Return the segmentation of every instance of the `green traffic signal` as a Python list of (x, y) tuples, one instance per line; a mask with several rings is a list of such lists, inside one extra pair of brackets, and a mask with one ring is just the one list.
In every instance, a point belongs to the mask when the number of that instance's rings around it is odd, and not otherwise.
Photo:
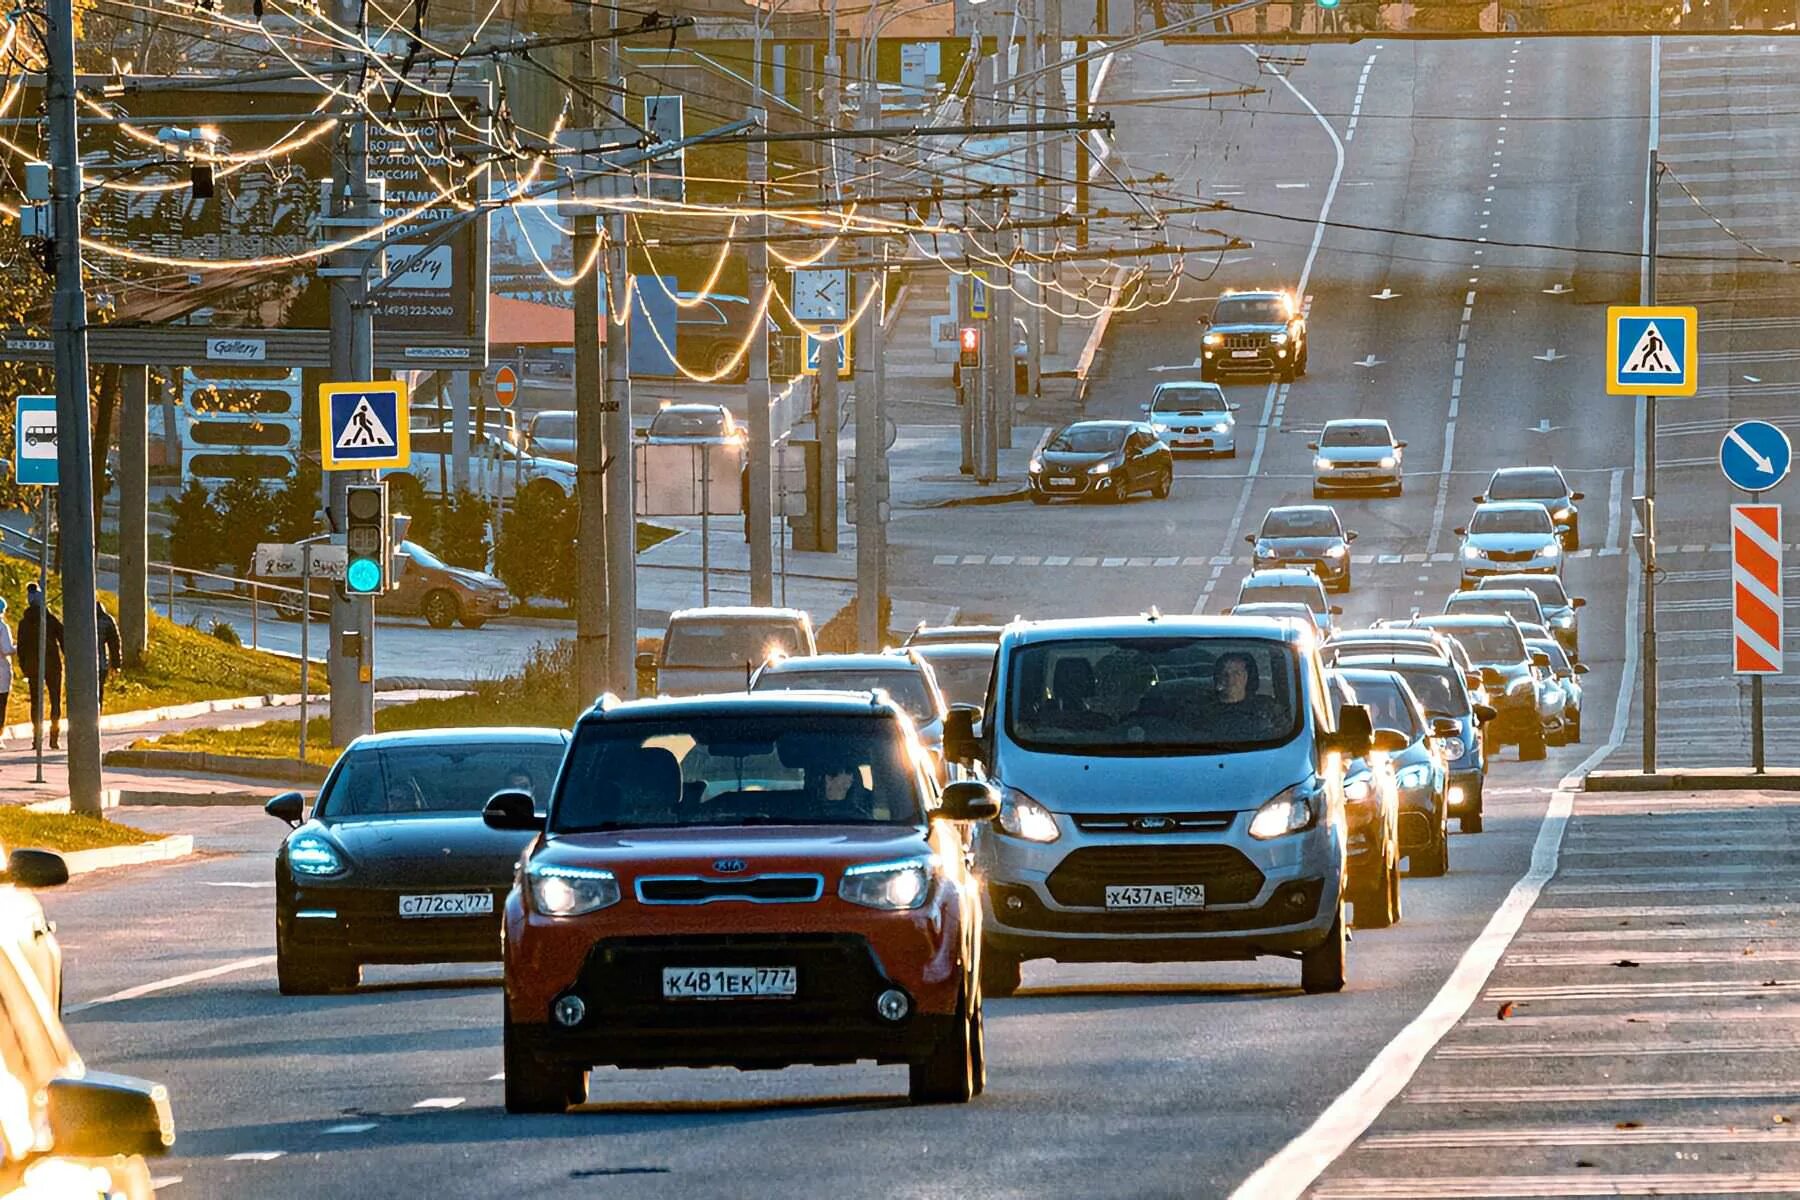
[(345, 579), (347, 590), (353, 594), (368, 594), (377, 592), (380, 588), (382, 574), (379, 564), (371, 559), (359, 559), (347, 565)]
[(1317, 0), (1318, 8), (1329, 10), (1338, 8), (1339, 0)]

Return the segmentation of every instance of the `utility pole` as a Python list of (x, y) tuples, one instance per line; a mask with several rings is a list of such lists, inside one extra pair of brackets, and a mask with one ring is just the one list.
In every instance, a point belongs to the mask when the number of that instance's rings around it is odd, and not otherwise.
[[(814, 521), (819, 552), (836, 553), (838, 528), (839, 375), (842, 361), (839, 338), (820, 338), (815, 429), (818, 443), (819, 509)], [(824, 124), (829, 129), (837, 128), (843, 65), (838, 51), (837, 19), (833, 3), (828, 26), (823, 86)], [(841, 178), (837, 168), (839, 142), (834, 141), (824, 144), (826, 159), (822, 191), (827, 201), (836, 201)], [(837, 260), (835, 244), (820, 265), (827, 269), (833, 268)], [(844, 335), (847, 326), (841, 324), (828, 331)]]
[[(1043, 76), (1035, 70), (1043, 65), (1045, 46), (1041, 22), (1043, 6), (1059, 4), (1061, 0), (1032, 0), (1026, 36), (1021, 49), (1021, 65), (1032, 78), (1024, 98), (1028, 122), (1038, 122), (1044, 119), (1040, 101), (1044, 84)], [(1026, 272), (1031, 301), (1026, 312), (1027, 394), (1035, 399), (1040, 392), (1045, 291), (1033, 273)], [(1025, 152), (1025, 174), (1041, 199), (1043, 175), (1041, 163), (1044, 135), (1038, 131), (1026, 135)], [(1035, 251), (1042, 251), (1045, 230), (1038, 229), (1026, 232), (1026, 246)], [(1040, 202), (1036, 216), (1048, 216)]]
[[(1065, 109), (1062, 68), (1051, 64), (1059, 63), (1062, 56), (1062, 0), (1043, 0), (1046, 45), (1042, 79), (1045, 90), (1045, 119), (1063, 119)], [(1056, 134), (1046, 139), (1043, 146), (1042, 171), (1039, 183), (1042, 215), (1048, 216), (1060, 213), (1062, 206), (1061, 180), (1063, 169), (1062, 137)], [(1045, 351), (1054, 355), (1060, 349), (1060, 294), (1053, 290), (1042, 296), (1051, 306), (1043, 314), (1042, 343)], [(1039, 263), (1037, 270), (1054, 281), (1059, 277), (1056, 263)], [(1048, 243), (1050, 233), (1040, 230), (1040, 247)]]
[[(1013, 303), (1011, 262), (1017, 234), (1010, 229), (1000, 229), (995, 236), (995, 254), (1007, 265), (992, 268), (992, 285), (989, 290), (992, 324), (997, 325), (993, 395), (995, 415), (995, 447), (1012, 448), (1012, 421), (1015, 390)], [(999, 123), (1011, 123), (1012, 103), (1009, 91), (1013, 24), (1005, 13), (997, 13), (998, 24), (994, 62), (993, 118)], [(993, 203), (993, 225), (1002, 227), (1008, 220), (1008, 201), (997, 199)], [(1009, 147), (1005, 161), (1010, 165), (1012, 161), (1010, 150), (1012, 135), (1006, 135)]]
[[(1075, 153), (1074, 210), (1079, 222), (1076, 229), (1076, 243), (1078, 248), (1085, 248), (1088, 243), (1087, 217), (1089, 204), (1088, 176), (1091, 170), (1088, 144), (1084, 136), (1078, 132), (1075, 137)], [(1089, 94), (1090, 90), (1089, 75), (1088, 42), (1086, 38), (1077, 38), (1075, 111), (1076, 121), (1086, 121), (1090, 112)]]
[[(615, 209), (606, 218), (607, 305), (609, 312), (605, 357), (604, 446), (608, 618), (607, 673), (608, 689), (620, 697), (635, 695), (637, 618), (635, 560), (636, 548), (633, 436), (629, 370), (629, 317), (625, 212)], [(607, 43), (609, 93), (624, 96), (622, 54), (616, 37)], [(612, 28), (618, 28), (623, 16), (619, 7), (609, 8)]]
[[(1646, 468), (1643, 516), (1642, 564), (1644, 607), (1642, 626), (1642, 772), (1653, 775), (1657, 768), (1658, 708), (1658, 674), (1655, 595), (1656, 572), (1655, 513), (1657, 454), (1657, 398), (1653, 395), (1645, 395), (1644, 463)], [(1643, 306), (1656, 304), (1659, 184), (1661, 168), (1658, 147), (1650, 148), (1648, 160), (1646, 218), (1646, 261), (1641, 289)]]
[[(608, 528), (606, 518), (605, 449), (600, 331), (603, 318), (599, 220), (593, 208), (582, 206), (573, 220), (572, 263), (579, 276), (573, 288), (574, 326), (576, 437), (575, 441), (577, 522), (576, 541), (576, 675), (580, 700), (590, 702), (604, 693), (611, 677), (608, 662)], [(597, 113), (586, 95), (577, 95), (577, 111), (583, 135), (594, 133)], [(595, 45), (592, 41), (581, 44), (577, 57), (582, 79), (596, 78)], [(587, 6), (587, 31), (594, 32), (597, 9)]]
[[(749, 547), (749, 596), (751, 605), (768, 606), (773, 599), (772, 556), (770, 380), (766, 320), (756, 305), (769, 287), (766, 202), (767, 145), (755, 140), (747, 146), (747, 181), (752, 194), (747, 199), (753, 206), (748, 269), (748, 294), (754, 327), (750, 332), (746, 405), (749, 431), (748, 502), (744, 519)], [(763, 10), (759, 5), (754, 18), (753, 58), (751, 68), (753, 87), (752, 116), (763, 117)]]
[(961, 408), (960, 437), (960, 474), (974, 476), (978, 471), (981, 422), (978, 407), (980, 392), (980, 367), (961, 365), (961, 331), (973, 325), (972, 306), (974, 283), (971, 266), (969, 229), (972, 224), (966, 200), (963, 207), (962, 262), (963, 273), (956, 281), (955, 293), (958, 336), (957, 398)]
[[(373, 629), (373, 600), (367, 597), (350, 598), (335, 588), (332, 597), (329, 660), (331, 744), (341, 746), (373, 730), (372, 655)], [(366, 299), (368, 250), (355, 247), (338, 254), (330, 290), (331, 362), (333, 382), (363, 382), (373, 378), (372, 311)], [(331, 212), (362, 233), (373, 224), (369, 192), (367, 118), (360, 114), (347, 120), (331, 184)], [(375, 480), (373, 473), (358, 471), (326, 471), (331, 528), (342, 533), (347, 527), (346, 498), (349, 484)], [(361, 0), (333, 0), (333, 20), (343, 28), (362, 30)], [(355, 57), (355, 51), (339, 50), (334, 57), (346, 63)]]
[[(94, 815), (101, 814), (101, 789), (93, 502), (91, 474), (86, 302), (80, 252), (82, 179), (77, 127), (73, 0), (47, 0), (46, 97), (53, 172), (52, 193), (55, 263), (53, 330), (57, 421), (58, 490), (68, 735), (67, 779), (72, 812)], [(40, 647), (48, 641), (49, 596), (44, 594), (39, 620)]]
[(148, 642), (148, 603), (147, 580), (148, 558), (148, 442), (149, 368), (141, 364), (122, 367), (122, 409), (120, 433), (121, 473), (119, 507), (119, 627), (125, 664), (133, 668), (143, 666)]
[[(882, 291), (885, 287), (885, 274), (879, 266), (862, 271), (858, 297), (875, 297), (864, 310), (857, 368), (855, 439), (857, 466), (856, 514), (857, 532), (857, 645), (864, 651), (877, 651), (885, 637), (881, 617), (883, 590), (884, 529), (881, 523), (881, 468), (884, 457), (880, 399), (882, 346)], [(879, 126), (880, 113), (873, 32), (863, 49), (862, 93), (860, 99), (860, 123), (869, 129)], [(881, 194), (875, 142), (872, 137), (863, 142), (864, 160), (876, 174), (866, 182), (872, 194)], [(865, 262), (876, 263), (882, 259), (882, 238), (872, 236), (866, 239)]]
[[(995, 267), (986, 266), (988, 285), (985, 289), (986, 318), (980, 340), (982, 364), (979, 370), (978, 445), (976, 480), (982, 484), (992, 483), (997, 476), (997, 451), (999, 447), (999, 423), (995, 407), (1001, 394), (998, 382), (1001, 377), (1001, 364), (1010, 359), (1010, 331), (1001, 323), (999, 299), (1002, 275)], [(986, 39), (978, 27), (978, 42), (983, 52), (977, 75), (978, 121), (996, 125), (999, 69), (995, 57), (987, 54)], [(988, 224), (999, 224), (1000, 204), (996, 201), (991, 204)], [(997, 234), (990, 251), (997, 249), (999, 242)], [(964, 236), (974, 238), (973, 229)]]

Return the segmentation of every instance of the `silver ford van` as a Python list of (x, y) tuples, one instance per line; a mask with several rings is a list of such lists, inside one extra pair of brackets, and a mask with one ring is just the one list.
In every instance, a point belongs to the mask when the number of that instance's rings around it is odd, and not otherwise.
[(1346, 980), (1344, 763), (1373, 749), (1397, 749), (1398, 733), (1372, 731), (1367, 708), (1332, 705), (1313, 640), (1291, 622), (1251, 617), (1164, 617), (1153, 613), (1138, 617), (1014, 623), (1003, 633), (985, 710), (954, 708), (946, 725), (946, 756), (980, 761), (1004, 794), (1001, 815), (975, 832), (974, 852), (984, 887), (983, 977), (987, 994), (1005, 996), (1018, 988), (1022, 960), (1162, 962), (1247, 959), (1268, 955), (1299, 959), (1306, 992), (1336, 992)]

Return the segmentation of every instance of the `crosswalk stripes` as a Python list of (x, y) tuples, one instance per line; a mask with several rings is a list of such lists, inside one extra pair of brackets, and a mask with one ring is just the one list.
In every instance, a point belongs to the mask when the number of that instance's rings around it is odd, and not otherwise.
[[(1084, 555), (976, 554), (936, 553), (931, 558), (932, 566), (953, 566), (1108, 569), (1197, 569), (1228, 566), (1247, 567), (1255, 564), (1250, 555), (1225, 556), (1165, 555)], [(1446, 565), (1456, 562), (1458, 556), (1454, 552), (1361, 553), (1352, 556), (1350, 561), (1355, 566)], [(1704, 553), (1724, 553), (1730, 548), (1726, 543), (1662, 547), (1661, 554)], [(1585, 547), (1568, 553), (1566, 557), (1571, 560), (1619, 556), (1624, 552), (1622, 547)]]

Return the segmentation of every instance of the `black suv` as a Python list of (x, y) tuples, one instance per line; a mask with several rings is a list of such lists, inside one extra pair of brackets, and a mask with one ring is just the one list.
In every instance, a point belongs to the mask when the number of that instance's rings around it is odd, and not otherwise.
[(1306, 323), (1289, 293), (1273, 290), (1226, 292), (1217, 299), (1211, 317), (1205, 320), (1201, 361), (1201, 380), (1212, 381), (1224, 374), (1236, 372), (1273, 374), (1282, 381), (1290, 381), (1306, 373), (1308, 354)]

